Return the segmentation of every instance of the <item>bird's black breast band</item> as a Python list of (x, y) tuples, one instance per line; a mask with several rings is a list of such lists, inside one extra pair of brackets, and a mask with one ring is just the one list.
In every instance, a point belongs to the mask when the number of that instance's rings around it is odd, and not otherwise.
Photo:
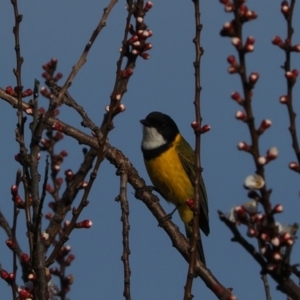
[(146, 150), (142, 148), (143, 155), (145, 160), (150, 160), (155, 158), (159, 156), (164, 152), (169, 149), (172, 145), (174, 143), (167, 143), (155, 149), (147, 150)]

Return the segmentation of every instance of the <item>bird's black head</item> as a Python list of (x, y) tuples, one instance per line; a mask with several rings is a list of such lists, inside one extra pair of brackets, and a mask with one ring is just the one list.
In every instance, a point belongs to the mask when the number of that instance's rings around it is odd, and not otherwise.
[(157, 131), (163, 138), (167, 143), (174, 142), (175, 138), (179, 132), (179, 130), (176, 124), (173, 119), (169, 116), (160, 112), (152, 112), (148, 114), (146, 118), (140, 121), (145, 127), (151, 128), (155, 128)]

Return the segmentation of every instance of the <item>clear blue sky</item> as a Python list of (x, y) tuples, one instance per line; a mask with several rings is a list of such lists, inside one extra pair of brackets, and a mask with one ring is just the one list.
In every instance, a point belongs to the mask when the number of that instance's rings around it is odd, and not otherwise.
[[(201, 64), (201, 84), (203, 88), (201, 95), (203, 123), (211, 125), (212, 130), (202, 138), (202, 163), (209, 200), (211, 235), (204, 239), (207, 265), (224, 286), (231, 287), (240, 300), (264, 299), (263, 286), (259, 274), (260, 268), (240, 246), (231, 242), (231, 234), (218, 219), (217, 210), (227, 211), (234, 205), (247, 201), (247, 193), (243, 187), (244, 178), (255, 171), (253, 162), (249, 155), (238, 151), (236, 146), (239, 141), (249, 142), (249, 134), (245, 125), (234, 118), (234, 114), (240, 107), (229, 98), (233, 90), (241, 91), (240, 83), (237, 76), (228, 75), (226, 57), (235, 53), (229, 39), (220, 37), (219, 32), (225, 22), (231, 20), (231, 15), (225, 13), (219, 1), (203, 0), (201, 5), (203, 29), (201, 39), (205, 51)], [(139, 59), (123, 101), (127, 111), (116, 118), (115, 127), (109, 136), (111, 144), (122, 150), (146, 181), (151, 184), (144, 168), (140, 147), (142, 129), (139, 120), (152, 111), (159, 110), (172, 116), (187, 140), (194, 146), (194, 136), (189, 124), (194, 120), (194, 107), (192, 103), (194, 95), (193, 61), (195, 56), (192, 41), (194, 34), (194, 15), (192, 1), (153, 1), (154, 6), (145, 19), (148, 26), (153, 31), (151, 57), (148, 61)], [(252, 0), (247, 5), (258, 13), (258, 19), (246, 25), (244, 37), (251, 35), (256, 38), (255, 52), (247, 57), (248, 71), (259, 71), (260, 79), (254, 91), (253, 103), (257, 125), (265, 118), (272, 119), (273, 125), (261, 138), (261, 154), (265, 153), (270, 147), (276, 146), (279, 150), (279, 158), (266, 167), (267, 186), (273, 189), (272, 204), (282, 203), (285, 210), (277, 219), (284, 223), (299, 222), (299, 176), (288, 169), (288, 163), (295, 160), (289, 135), (286, 108), (279, 103), (278, 98), (286, 91), (284, 75), (280, 67), (284, 60), (284, 53), (270, 43), (274, 35), (285, 37), (285, 23), (280, 11), (280, 1), (266, 1)], [(119, 189), (119, 180), (112, 165), (104, 161), (89, 199), (90, 203), (83, 213), (81, 219), (91, 219), (94, 225), (90, 230), (75, 230), (67, 244), (71, 245), (76, 258), (69, 270), (76, 278), (69, 295), (71, 299), (123, 299), (123, 276), (120, 211), (119, 204), (114, 201)], [(59, 60), (58, 68), (66, 77), (77, 60), (96, 25), (108, 1), (53, 1), (19, 1), (20, 13), (24, 15), (21, 25), (21, 50), (24, 60), (22, 77), (24, 88), (33, 88), (34, 77), (41, 80), (41, 66), (54, 56)], [(172, 245), (169, 239), (143, 204), (134, 198), (133, 191), (129, 186), (128, 195), (130, 206), (131, 291), (133, 299), (151, 300), (156, 299), (182, 299), (187, 270), (187, 264)], [(95, 123), (100, 123), (112, 89), (126, 15), (125, 1), (119, 1), (107, 21), (107, 26), (96, 41), (85, 64), (68, 91), (86, 110)], [(16, 113), (7, 103), (1, 101), (0, 133), (1, 145), (0, 166), (1, 195), (0, 210), (12, 221), (12, 205), (10, 191), (19, 165), (14, 161), (14, 154), (19, 151), (14, 136)], [(12, 6), (8, 0), (0, 3), (0, 35), (1, 45), (0, 68), (0, 88), (16, 85), (12, 70), (16, 66), (12, 29), (14, 21)], [(82, 158), (81, 147), (67, 136), (57, 151), (64, 149), (70, 153), (62, 168), (77, 170)], [(5, 269), (12, 270), (11, 252), (5, 248), (5, 233), (0, 229), (0, 262)], [(196, 299), (216, 299), (200, 279), (195, 279), (193, 291)], [(63, 108), (60, 115), (61, 119), (80, 128), (80, 118), (68, 108)], [(297, 2), (294, 20), (295, 29), (294, 42), (300, 42), (300, 6)], [(19, 240), (26, 245), (24, 216), (19, 216)], [(10, 299), (11, 293), (5, 282), (0, 280), (1, 298)], [(272, 300), (286, 299), (276, 291), (274, 282), (270, 279)], [(298, 83), (294, 89), (295, 109), (300, 112), (298, 99), (300, 92)], [(292, 263), (299, 263), (299, 244), (296, 243)], [(293, 55), (292, 68), (299, 68), (299, 55)], [(161, 201), (166, 211), (171, 211), (173, 207)], [(177, 214), (173, 220), (182, 227)], [(45, 107), (47, 102), (41, 96), (41, 102)]]

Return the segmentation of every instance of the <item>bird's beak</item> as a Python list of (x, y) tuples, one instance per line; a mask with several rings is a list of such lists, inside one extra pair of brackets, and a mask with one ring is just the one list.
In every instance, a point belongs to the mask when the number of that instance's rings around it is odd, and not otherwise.
[(140, 119), (140, 123), (145, 126), (148, 127), (150, 127), (150, 125), (148, 121), (146, 119), (142, 119), (141, 121)]

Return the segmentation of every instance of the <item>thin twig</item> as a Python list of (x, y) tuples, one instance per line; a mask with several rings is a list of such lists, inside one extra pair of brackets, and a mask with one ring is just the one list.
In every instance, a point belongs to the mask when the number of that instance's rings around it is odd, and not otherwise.
[[(193, 211), (192, 234), (190, 254), (190, 258), (189, 262), (188, 271), (185, 288), (184, 289), (184, 299), (189, 300), (193, 298), (192, 292), (192, 288), (194, 277), (196, 256), (198, 252), (198, 247), (197, 246), (201, 238), (200, 233), (199, 227), (200, 209), (201, 201), (205, 201), (205, 199), (201, 199), (200, 192), (201, 171), (200, 152), (200, 131), (195, 129), (195, 175), (195, 182), (193, 182), (194, 188), (194, 206)], [(194, 101), (196, 121), (199, 127), (201, 128), (201, 120), (202, 122), (200, 107), (200, 94), (201, 90), (200, 79), (200, 60), (203, 53), (203, 50), (200, 45), (200, 35), (202, 28), (200, 21), (200, 5), (199, 0), (192, 0), (194, 4), (195, 26), (195, 36), (193, 40), (195, 47), (195, 60), (194, 64), (195, 76), (195, 95)]]
[[(291, 82), (288, 78), (286, 79), (287, 85), (287, 104), (286, 102), (289, 118), (290, 123), (289, 130), (291, 135), (292, 141), (292, 146), (296, 155), (299, 166), (300, 164), (300, 152), (298, 139), (297, 135), (296, 120), (296, 114), (293, 107), (293, 92), (294, 82)], [(294, 31), (292, 23), (293, 14), (294, 12), (295, 0), (291, 0), (291, 4), (290, 4), (288, 17), (286, 17), (287, 29), (287, 36), (286, 40), (290, 44), (283, 48), (285, 54), (285, 60), (283, 68), (285, 72), (291, 71), (291, 52), (292, 38)]]
[(122, 227), (123, 245), (123, 250), (122, 259), (124, 267), (124, 288), (123, 295), (126, 300), (131, 300), (130, 285), (130, 277), (131, 273), (129, 261), (130, 250), (129, 245), (129, 232), (130, 228), (129, 221), (129, 206), (127, 196), (127, 184), (128, 176), (126, 171), (121, 167), (118, 173), (120, 176), (120, 193), (116, 200), (120, 202), (122, 214), (121, 219), (122, 224), (123, 228)]

